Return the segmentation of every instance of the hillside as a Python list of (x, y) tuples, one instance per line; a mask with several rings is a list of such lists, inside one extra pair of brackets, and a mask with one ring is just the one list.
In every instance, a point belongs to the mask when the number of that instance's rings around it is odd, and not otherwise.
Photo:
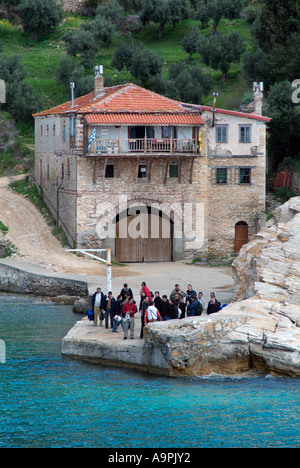
[[(111, 8), (108, 16), (99, 13), (88, 16), (65, 12), (57, 26), (49, 33), (37, 36), (30, 31), (24, 32), (24, 25), (13, 6), (23, 3), (19, 0), (3, 0), (0, 10), (0, 76), (3, 56), (11, 59), (10, 69), (14, 68), (15, 55), (19, 57), (16, 68), (20, 75), (25, 75), (16, 100), (18, 114), (12, 109), (0, 105), (0, 111), (10, 111), (16, 123), (14, 131), (18, 140), (18, 158), (14, 147), (0, 149), (0, 175), (9, 175), (13, 172), (27, 171), (33, 160), (34, 138), (32, 113), (37, 110), (47, 109), (70, 99), (69, 81), (76, 81), (75, 93), (86, 94), (92, 89), (94, 72), (93, 67), (100, 64), (104, 65), (104, 84), (108, 86), (131, 81), (180, 101), (213, 105), (213, 92), (218, 93), (217, 106), (238, 111), (241, 105), (249, 103), (252, 98), (252, 81), (265, 81), (265, 100), (268, 108), (263, 111), (273, 118), (270, 128), (268, 147), (271, 162), (268, 167), (274, 172), (282, 161), (291, 160), (294, 166), (300, 161), (299, 146), (299, 107), (290, 101), (290, 83), (298, 76), (299, 60), (294, 60), (294, 45), (300, 38), (300, 19), (290, 0), (280, 7), (283, 20), (278, 19), (277, 10), (270, 0), (244, 1), (245, 8), (238, 13), (219, 20), (216, 37), (212, 35), (215, 23), (213, 19), (199, 17), (199, 3), (191, 0), (156, 0), (162, 4), (183, 5), (189, 3), (190, 13), (177, 21), (169, 18), (164, 25), (162, 34), (158, 34), (160, 18), (144, 20), (131, 5), (146, 5), (150, 0), (133, 1), (125, 0), (112, 0), (102, 3), (97, 0), (86, 0), (89, 3)], [(131, 57), (137, 56), (135, 67), (145, 68), (154, 66), (146, 62), (150, 55), (158, 71), (151, 71), (142, 80), (141, 71), (129, 66), (124, 57), (130, 49)], [(182, 40), (195, 32), (202, 38), (191, 55), (182, 47)], [(263, 15), (263, 7), (266, 22), (276, 23), (276, 28), (263, 29), (258, 14)], [(222, 56), (234, 56), (225, 72), (222, 68)], [(112, 62), (116, 51), (123, 47), (121, 54), (113, 67)], [(284, 17), (293, 19), (292, 29), (285, 21)], [(27, 113), (22, 116), (22, 106), (27, 108)], [(227, 44), (221, 42), (223, 37), (228, 37)], [(219, 39), (219, 43), (212, 44), (212, 39)], [(211, 2), (202, 0), (201, 6)], [(273, 85), (274, 94), (269, 105)], [(247, 64), (247, 78), (244, 72)], [(225, 73), (226, 81), (221, 80)], [(283, 111), (288, 119), (282, 117)], [(127, 10), (121, 9), (126, 4)], [(40, 0), (25, 0), (35, 2)]]
[[(55, 76), (57, 66), (60, 58), (66, 54), (66, 49), (62, 37), (66, 32), (74, 30), (79, 27), (82, 22), (89, 21), (89, 18), (75, 15), (70, 13), (66, 13), (62, 23), (52, 34), (45, 38), (37, 40), (30, 39), (29, 35), (22, 32), (22, 26), (7, 20), (0, 20), (0, 40), (3, 46), (2, 53), (9, 56), (17, 54), (21, 56), (21, 61), (25, 68), (27, 74), (26, 81), (33, 86), (42, 98), (44, 109), (58, 104), (69, 98), (69, 93), (64, 86), (58, 85)], [(163, 37), (159, 39), (157, 33), (157, 25), (153, 24), (140, 27), (132, 26), (132, 40), (143, 43), (146, 47), (160, 54), (164, 58), (163, 74), (166, 75), (170, 63), (182, 62), (183, 65), (188, 59), (188, 55), (183, 49), (181, 43), (185, 35), (189, 33), (194, 26), (199, 26), (200, 22), (193, 20), (183, 20), (174, 28), (171, 23), (166, 25)], [(211, 70), (202, 63), (200, 56), (196, 53), (192, 57), (191, 65), (200, 65), (203, 69), (211, 71), (214, 81), (211, 89), (219, 93), (218, 105), (221, 107), (238, 108), (245, 93), (250, 88), (242, 74), (242, 64), (232, 64), (229, 74), (229, 81), (225, 84), (218, 83), (222, 72)], [(100, 50), (94, 60), (95, 64), (101, 63), (104, 67), (104, 78), (108, 77), (116, 82), (131, 81), (136, 81), (129, 72), (124, 70), (120, 72), (111, 66), (111, 62), (114, 52), (121, 42), (130, 42), (127, 34), (119, 31), (110, 47)], [(239, 32), (245, 42), (247, 50), (250, 46), (250, 25), (243, 19), (236, 20), (221, 20), (219, 31), (226, 33), (234, 30)], [(201, 30), (201, 34), (209, 36), (211, 32), (211, 22), (208, 27)], [(212, 104), (211, 91), (204, 99), (203, 104)], [(86, 74), (93, 74), (93, 70), (87, 70)]]

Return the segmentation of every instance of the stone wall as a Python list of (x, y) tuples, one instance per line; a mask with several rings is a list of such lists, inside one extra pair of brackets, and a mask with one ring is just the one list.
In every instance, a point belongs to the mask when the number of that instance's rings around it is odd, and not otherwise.
[[(117, 215), (121, 213), (120, 197), (125, 197), (129, 206), (135, 205), (150, 206), (165, 204), (166, 207), (170, 207), (172, 221), (176, 222), (172, 208), (176, 204), (183, 213), (185, 204), (190, 204), (196, 207), (197, 202), (206, 205), (206, 180), (201, 175), (205, 165), (204, 158), (199, 157), (195, 160), (193, 170), (193, 184), (190, 183), (190, 175), (192, 160), (188, 159), (182, 162), (182, 178), (180, 184), (177, 178), (168, 178), (165, 184), (164, 179), (166, 169), (167, 159), (164, 157), (160, 159), (154, 159), (151, 163), (151, 179), (136, 179), (138, 159), (119, 159), (111, 157), (115, 165), (115, 177), (111, 179), (104, 179), (104, 171), (105, 163), (104, 159), (95, 160), (78, 158), (78, 200), (77, 209), (78, 231), (78, 244), (94, 246), (99, 245), (99, 240), (96, 230), (97, 224), (105, 215), (104, 207), (109, 203), (113, 206)], [(174, 252), (177, 259), (181, 254), (181, 258), (192, 254), (194, 250), (192, 242), (184, 239), (183, 251)], [(191, 215), (195, 225), (196, 210)], [(178, 224), (181, 222), (178, 214)], [(170, 214), (166, 210), (166, 215)]]
[(47, 276), (35, 274), (6, 265), (0, 263), (0, 291), (5, 293), (26, 294), (31, 294), (36, 296), (45, 297), (71, 296), (76, 297), (88, 297), (88, 290), (87, 283), (70, 279)]
[[(258, 215), (265, 210), (266, 190), (266, 122), (248, 118), (244, 116), (217, 113), (214, 128), (212, 124), (212, 111), (205, 110), (202, 115), (205, 122), (207, 145), (207, 166), (208, 214), (207, 218), (208, 228), (208, 249), (209, 253), (216, 255), (234, 252), (235, 224), (242, 221), (247, 223), (249, 227), (249, 237), (258, 231)], [(239, 129), (241, 125), (251, 126), (251, 141), (247, 143), (241, 143), (239, 137)], [(227, 141), (219, 144), (216, 139), (216, 128), (219, 124), (227, 127)], [(251, 180), (249, 184), (241, 184), (239, 177), (240, 168), (249, 168), (251, 172)], [(217, 168), (224, 168), (227, 172), (227, 183), (221, 184), (216, 183)]]
[(36, 117), (35, 128), (35, 182), (42, 188), (44, 199), (50, 210), (54, 218), (59, 218), (59, 225), (63, 227), (70, 245), (75, 247), (76, 239), (76, 186), (77, 182), (76, 173), (76, 160), (75, 147), (71, 145), (70, 129), (71, 121), (68, 117), (61, 118), (54, 115), (48, 118), (40, 117)]

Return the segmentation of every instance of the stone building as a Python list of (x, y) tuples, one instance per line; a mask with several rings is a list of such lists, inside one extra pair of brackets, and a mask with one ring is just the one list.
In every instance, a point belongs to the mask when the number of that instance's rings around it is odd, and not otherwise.
[(131, 83), (107, 88), (103, 88), (103, 76), (97, 75), (92, 93), (35, 115), (35, 176), (37, 185), (43, 190), (45, 200), (58, 222), (64, 229), (72, 246), (79, 248), (112, 248), (113, 258), (121, 262), (172, 261), (199, 255), (231, 253), (238, 250), (257, 229), (257, 217), (265, 208), (266, 124), (270, 119), (261, 115), (242, 113), (185, 104), (164, 97)]

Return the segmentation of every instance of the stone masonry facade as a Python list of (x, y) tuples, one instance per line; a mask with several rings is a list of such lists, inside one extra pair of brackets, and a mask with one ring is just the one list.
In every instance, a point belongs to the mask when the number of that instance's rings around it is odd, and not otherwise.
[[(183, 238), (173, 239), (173, 260), (188, 259), (198, 256), (231, 254), (234, 250), (236, 224), (242, 222), (249, 226), (249, 236), (258, 230), (257, 222), (259, 214), (265, 210), (266, 136), (267, 119), (234, 112), (229, 113), (202, 107), (201, 114), (204, 124), (201, 128), (202, 149), (196, 154), (188, 156), (184, 154), (155, 155), (141, 154), (137, 157), (115, 155), (87, 157), (87, 146), (93, 127), (87, 124), (84, 114), (43, 113), (35, 116), (35, 182), (42, 190), (46, 202), (64, 230), (72, 248), (111, 248), (115, 256), (115, 239), (99, 240), (97, 225), (115, 207), (116, 213), (120, 214), (120, 197), (126, 197), (129, 204), (148, 206), (154, 204), (165, 207), (171, 222), (180, 229), (189, 215), (192, 228), (198, 232), (198, 242), (183, 234)], [(147, 165), (147, 178), (137, 178), (138, 166), (141, 161)], [(170, 177), (169, 166), (172, 162), (180, 167), (180, 176)], [(114, 177), (106, 177), (107, 163), (114, 165)], [(186, 217), (182, 216), (187, 205), (190, 211), (185, 212)], [(156, 133), (161, 130), (155, 127)]]

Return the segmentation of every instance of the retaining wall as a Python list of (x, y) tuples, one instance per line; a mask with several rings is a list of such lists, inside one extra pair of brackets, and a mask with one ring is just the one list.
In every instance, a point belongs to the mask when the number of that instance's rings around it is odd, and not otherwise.
[(84, 297), (88, 297), (88, 286), (86, 282), (71, 279), (40, 275), (22, 270), (17, 268), (2, 264), (0, 264), (0, 292), (20, 294), (30, 294), (38, 296), (55, 297), (64, 295), (69, 296)]

